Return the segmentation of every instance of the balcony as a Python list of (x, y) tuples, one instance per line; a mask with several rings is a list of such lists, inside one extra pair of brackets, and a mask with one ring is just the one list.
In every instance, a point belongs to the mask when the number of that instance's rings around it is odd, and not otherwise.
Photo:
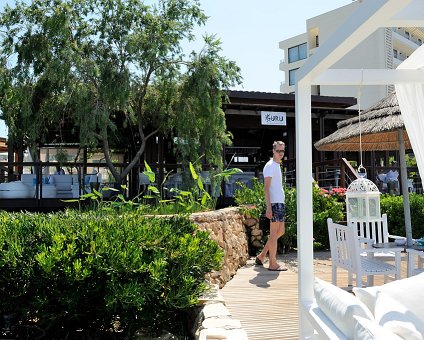
[(405, 46), (410, 49), (414, 50), (418, 48), (418, 47), (422, 45), (422, 39), (421, 42), (415, 36), (411, 36), (405, 33), (405, 31), (400, 29), (395, 28), (394, 27), (392, 36), (394, 45), (396, 45), (396, 41), (397, 42)]

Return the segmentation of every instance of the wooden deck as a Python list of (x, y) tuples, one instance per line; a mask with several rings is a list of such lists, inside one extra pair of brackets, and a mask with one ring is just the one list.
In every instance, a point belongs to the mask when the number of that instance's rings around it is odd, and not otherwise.
[[(267, 262), (264, 267), (254, 265), (254, 258), (250, 259), (247, 265), (239, 269), (237, 273), (233, 278), (221, 291), (228, 309), (234, 318), (241, 321), (242, 327), (246, 330), (249, 340), (283, 340), (299, 339), (298, 290), (297, 264), (296, 253), (279, 256), (279, 262), (285, 263), (289, 270), (285, 272), (272, 272), (267, 270)], [(314, 254), (314, 271), (316, 276), (331, 283), (331, 263), (330, 252), (320, 252)], [(347, 272), (343, 270), (338, 270), (338, 286), (347, 288)], [(406, 259), (403, 255), (402, 262), (402, 278), (406, 277)], [(375, 285), (383, 284), (383, 277), (375, 276)]]

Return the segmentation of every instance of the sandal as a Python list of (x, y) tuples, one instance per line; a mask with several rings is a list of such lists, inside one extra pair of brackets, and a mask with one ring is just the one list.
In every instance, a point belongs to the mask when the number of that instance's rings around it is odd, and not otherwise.
[(269, 271), (278, 271), (276, 272), (283, 271), (287, 271), (288, 269), (289, 268), (279, 266), (275, 268), (268, 268)]
[(257, 257), (255, 259), (255, 264), (261, 266), (263, 266), (263, 262)]

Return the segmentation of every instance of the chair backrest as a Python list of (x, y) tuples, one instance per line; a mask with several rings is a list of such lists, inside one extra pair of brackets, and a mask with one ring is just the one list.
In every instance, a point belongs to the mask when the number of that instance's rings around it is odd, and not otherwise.
[(66, 174), (64, 175), (52, 175), (53, 180), (53, 184), (55, 184), (57, 190), (71, 190), (72, 180), (72, 179), (71, 175)]
[(334, 222), (328, 217), (327, 222), (330, 244), (331, 255), (333, 264), (346, 270), (355, 272), (360, 265), (360, 252), (358, 238), (355, 229), (350, 225), (345, 226)]
[(366, 238), (374, 240), (375, 243), (384, 243), (389, 242), (388, 235), (388, 228), (387, 215), (383, 214), (380, 218), (367, 220), (355, 219), (350, 219), (347, 223), (357, 230), (357, 235), (362, 238)]
[(78, 174), (73, 174), (71, 175), (72, 179), (72, 185), (78, 185), (79, 187), (79, 179)]
[(26, 184), (31, 186), (36, 184), (35, 179), (36, 179), (36, 175), (34, 174), (21, 174), (21, 181)]

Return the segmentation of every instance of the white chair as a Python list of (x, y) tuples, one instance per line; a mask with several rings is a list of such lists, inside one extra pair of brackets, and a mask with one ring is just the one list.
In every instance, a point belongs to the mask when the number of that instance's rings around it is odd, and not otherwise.
[(80, 187), (79, 178), (78, 174), (73, 174), (71, 175), (72, 179), (72, 183), (71, 187), (72, 195), (73, 198), (79, 198), (80, 196)]
[(146, 194), (148, 190), (147, 190), (149, 186), (156, 186), (156, 182), (152, 183), (147, 175), (141, 172), (140, 174), (139, 172), (138, 181), (139, 186), (138, 193), (141, 194)]
[(408, 256), (407, 273), (408, 277), (424, 272), (424, 251), (420, 250), (412, 249), (406, 249)]
[(72, 190), (72, 176), (67, 174), (65, 175), (53, 175), (53, 182), (56, 188), (56, 197), (59, 198), (71, 198), (73, 197)]
[(174, 197), (176, 194), (175, 189), (178, 190), (182, 190), (183, 186), (183, 181), (182, 174), (180, 173), (173, 173), (175, 174), (170, 174), (167, 178), (166, 182), (164, 184), (164, 188), (166, 188), (166, 190), (165, 197), (170, 198)]
[[(349, 219), (348, 224), (352, 225), (352, 227), (357, 229), (358, 237), (365, 239), (369, 239), (373, 240), (373, 243), (388, 243), (392, 239), (401, 239), (406, 241), (405, 237), (394, 235), (390, 235), (388, 231), (388, 227), (387, 214), (383, 214), (380, 218), (372, 219), (365, 221), (361, 219)], [(375, 254), (376, 257), (384, 257), (391, 260), (396, 256), (397, 252), (392, 249), (384, 249), (384, 248)], [(361, 255), (364, 256), (368, 256), (367, 252), (362, 252)]]
[[(372, 285), (372, 276), (377, 275), (384, 275), (384, 282), (386, 282), (388, 275), (394, 274), (395, 279), (400, 279), (400, 256), (401, 248), (394, 249), (397, 253), (395, 265), (390, 264), (373, 257), (374, 253), (379, 251), (379, 249), (370, 248), (364, 249), (360, 249), (360, 242), (364, 242), (372, 244), (373, 240), (358, 238), (356, 229), (351, 225), (345, 226), (334, 223), (330, 217), (327, 221), (330, 243), (332, 263), (332, 284), (337, 285), (337, 269), (339, 267), (348, 271), (348, 283), (350, 287), (354, 279), (357, 286), (367, 285)], [(371, 256), (365, 257), (360, 255), (361, 250), (368, 252)], [(362, 277), (367, 275), (367, 281), (363, 282)]]
[(26, 184), (30, 186), (35, 186), (36, 184), (36, 175), (34, 174), (21, 174), (21, 181)]
[(102, 178), (102, 174), (97, 172), (95, 168), (91, 174), (86, 174), (84, 177), (84, 193), (89, 193), (93, 192), (93, 188), (100, 192), (101, 190)]
[(211, 184), (210, 171), (201, 171), (201, 174), (200, 174), (204, 188), (204, 190), (208, 192), (210, 194), (212, 194), (212, 188)]

